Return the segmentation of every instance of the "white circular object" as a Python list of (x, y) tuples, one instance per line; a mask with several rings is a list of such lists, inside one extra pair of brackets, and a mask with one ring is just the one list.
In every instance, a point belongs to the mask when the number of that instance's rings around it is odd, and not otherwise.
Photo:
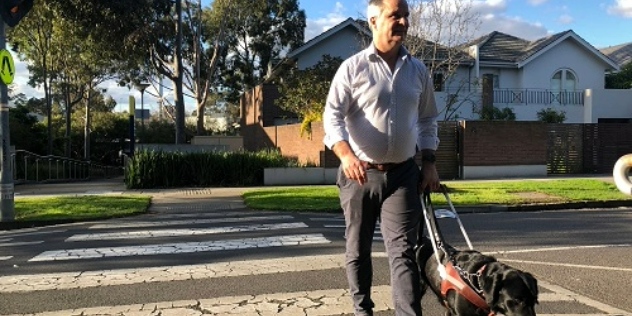
[(613, 175), (614, 181), (618, 189), (625, 194), (632, 195), (632, 183), (628, 175), (632, 167), (632, 154), (627, 154), (618, 159), (614, 167), (613, 171)]

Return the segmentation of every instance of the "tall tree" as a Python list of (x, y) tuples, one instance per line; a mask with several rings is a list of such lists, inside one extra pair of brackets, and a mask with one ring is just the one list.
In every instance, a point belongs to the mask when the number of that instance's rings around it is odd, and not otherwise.
[[(192, 92), (196, 103), (196, 116), (197, 121), (196, 130), (196, 135), (203, 135), (205, 131), (204, 123), (205, 119), (206, 105), (214, 82), (216, 82), (216, 70), (219, 59), (225, 45), (224, 40), (226, 32), (226, 22), (227, 18), (233, 15), (237, 8), (234, 1), (226, 0), (217, 0), (213, 2), (213, 7), (209, 9), (202, 11), (200, 0), (198, 0), (197, 6), (191, 5), (187, 6), (187, 15), (191, 17), (188, 26), (192, 31), (193, 36), (189, 37), (193, 42), (189, 45), (193, 48), (189, 57), (185, 54), (185, 58), (192, 61), (193, 67), (185, 69), (185, 87)], [(217, 93), (217, 89), (213, 89), (215, 93)]]
[(299, 9), (298, 0), (231, 0), (239, 9), (226, 20), (227, 33), (225, 39), (227, 48), (223, 53), (223, 61), (221, 69), (223, 82), (228, 91), (227, 99), (231, 102), (236, 102), (244, 91), (257, 85), (283, 54), (300, 46), (303, 42), (306, 23), (305, 12)]
[(77, 23), (81, 29), (87, 31), (97, 47), (103, 51), (112, 53), (112, 65), (116, 67), (122, 83), (131, 87), (140, 82), (154, 77), (158, 74), (165, 76), (174, 83), (175, 94), (174, 99), (176, 111), (175, 119), (176, 123), (176, 143), (182, 143), (184, 139), (184, 105), (182, 83), (182, 43), (183, 13), (181, 0), (150, 0), (138, 1), (116, 0), (89, 1), (77, 0), (47, 0), (53, 2), (63, 16)]

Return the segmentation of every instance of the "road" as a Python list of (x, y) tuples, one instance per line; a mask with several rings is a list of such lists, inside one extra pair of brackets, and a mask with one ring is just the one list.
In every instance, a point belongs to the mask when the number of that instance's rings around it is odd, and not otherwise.
[[(343, 265), (344, 239), (342, 217), (338, 214), (324, 214), (252, 211), (245, 208), (241, 200), (228, 190), (216, 189), (153, 191), (153, 203), (149, 214), (131, 218), (6, 231), (0, 231), (0, 315), (271, 315), (347, 315), (351, 313)], [(476, 249), (494, 255), (507, 264), (531, 272), (539, 279), (540, 303), (537, 307), (538, 315), (632, 315), (632, 304), (628, 297), (632, 272), (632, 208), (463, 214), (461, 218)], [(387, 261), (378, 228), (374, 244), (374, 297), (379, 315), (392, 315)], [(444, 235), (459, 248), (466, 248), (454, 220), (441, 220)], [(85, 187), (65, 190), (73, 194), (122, 194), (117, 186), (96, 188)], [(425, 315), (441, 315), (442, 308), (429, 294), (423, 301)], [(46, 193), (26, 190), (19, 193), (25, 195)]]

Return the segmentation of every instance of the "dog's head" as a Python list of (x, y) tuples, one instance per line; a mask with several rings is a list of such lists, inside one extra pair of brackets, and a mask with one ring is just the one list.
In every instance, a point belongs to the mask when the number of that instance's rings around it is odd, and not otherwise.
[(509, 316), (535, 316), (535, 306), (538, 302), (538, 292), (537, 281), (534, 276), (529, 273), (503, 265), (505, 268), (496, 268), (494, 273), (486, 273), (481, 283), (487, 303), (494, 313)]

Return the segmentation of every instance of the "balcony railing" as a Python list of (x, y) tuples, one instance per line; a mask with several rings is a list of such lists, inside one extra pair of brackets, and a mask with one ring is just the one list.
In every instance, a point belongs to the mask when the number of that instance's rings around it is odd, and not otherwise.
[(494, 104), (519, 104), (528, 105), (532, 104), (547, 105), (584, 105), (584, 96), (583, 91), (572, 91), (566, 90), (558, 91), (542, 89), (494, 89)]
[(123, 175), (124, 171), (123, 166), (109, 166), (96, 164), (86, 161), (56, 156), (43, 156), (24, 150), (17, 150), (12, 155), (12, 166), (14, 179), (15, 183), (34, 182), (83, 180), (105, 178), (109, 178)]

